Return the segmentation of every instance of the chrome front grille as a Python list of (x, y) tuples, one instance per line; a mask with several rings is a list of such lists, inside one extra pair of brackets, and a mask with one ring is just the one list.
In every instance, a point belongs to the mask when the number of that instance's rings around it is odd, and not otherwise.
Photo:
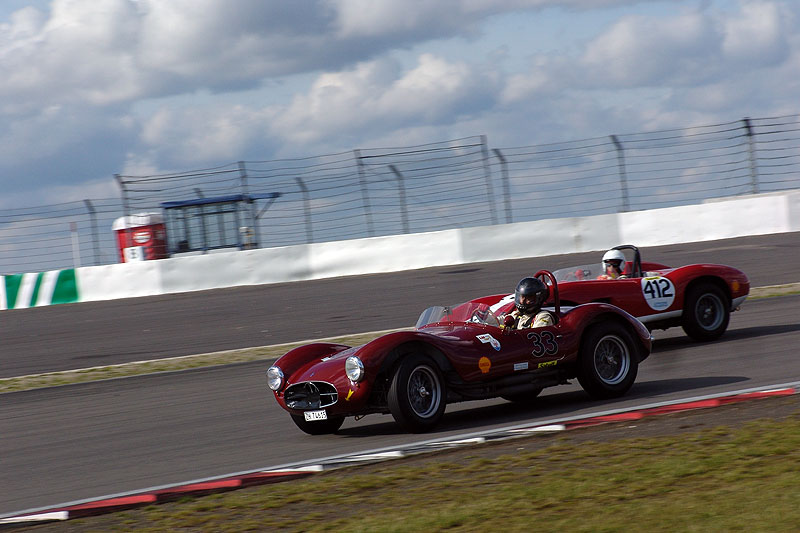
[(284, 394), (285, 403), (289, 408), (302, 410), (313, 409), (320, 409), (335, 404), (338, 399), (338, 394), (335, 387), (331, 384), (326, 382), (312, 381), (308, 382), (302, 382), (291, 385), (287, 388)]

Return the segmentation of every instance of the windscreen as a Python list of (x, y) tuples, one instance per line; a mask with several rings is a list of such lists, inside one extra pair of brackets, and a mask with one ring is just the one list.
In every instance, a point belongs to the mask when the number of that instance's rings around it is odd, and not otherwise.
[(604, 273), (603, 270), (602, 264), (597, 263), (595, 264), (575, 266), (552, 271), (557, 282), (567, 282), (589, 280), (594, 280)]
[(451, 306), (433, 306), (426, 309), (422, 312), (416, 324), (416, 329), (419, 329), (427, 325), (441, 323), (475, 323), (497, 327), (501, 326), (499, 320), (487, 304), (481, 303), (468, 302)]

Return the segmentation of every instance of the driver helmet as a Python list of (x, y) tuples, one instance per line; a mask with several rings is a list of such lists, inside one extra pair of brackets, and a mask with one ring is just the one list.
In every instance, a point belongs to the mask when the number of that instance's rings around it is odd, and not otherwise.
[[(621, 275), (625, 267), (626, 259), (624, 255), (620, 250), (612, 249), (605, 253), (602, 259), (604, 273), (615, 278)], [(614, 270), (609, 271), (611, 266)]]
[(544, 282), (537, 278), (526, 277), (519, 282), (515, 290), (515, 306), (520, 313), (532, 315), (538, 312), (547, 298), (549, 291)]

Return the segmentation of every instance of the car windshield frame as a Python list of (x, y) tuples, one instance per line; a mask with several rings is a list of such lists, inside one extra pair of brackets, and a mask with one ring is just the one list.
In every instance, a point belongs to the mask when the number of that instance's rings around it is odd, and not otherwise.
[(424, 310), (420, 315), (414, 329), (420, 329), (427, 326), (438, 324), (464, 324), (469, 323), (497, 327), (501, 327), (501, 322), (498, 316), (492, 311), (491, 306), (485, 303), (468, 302), (447, 306), (432, 306)]
[(581, 265), (564, 268), (552, 271), (558, 283), (564, 282), (585, 281), (595, 280), (604, 273), (602, 262), (593, 264)]

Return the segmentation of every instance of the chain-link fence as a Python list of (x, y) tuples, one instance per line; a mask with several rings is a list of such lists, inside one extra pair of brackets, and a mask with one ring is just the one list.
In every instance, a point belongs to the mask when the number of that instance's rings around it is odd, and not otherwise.
[(123, 214), (122, 201), (118, 199), (95, 199), (29, 208), (10, 209), (0, 210), (0, 274), (41, 271), (112, 263), (117, 261), (118, 254), (111, 228), (112, 222)]
[[(485, 135), (410, 147), (362, 149), (307, 158), (241, 162), (215, 168), (152, 176), (116, 176), (122, 194), (119, 200), (95, 200), (35, 208), (0, 211), (0, 272), (12, 273), (116, 262), (118, 255), (110, 224), (115, 217), (146, 212), (166, 212), (170, 254), (181, 252), (176, 223), (203, 233), (201, 241), (241, 247), (269, 247), (545, 219), (640, 210), (695, 203), (706, 199), (800, 188), (800, 115), (744, 120), (729, 123), (519, 147), (491, 148)], [(182, 207), (178, 218), (168, 216), (174, 206)], [(242, 208), (230, 209), (230, 202), (241, 203)], [(194, 251), (212, 247), (200, 244)]]

